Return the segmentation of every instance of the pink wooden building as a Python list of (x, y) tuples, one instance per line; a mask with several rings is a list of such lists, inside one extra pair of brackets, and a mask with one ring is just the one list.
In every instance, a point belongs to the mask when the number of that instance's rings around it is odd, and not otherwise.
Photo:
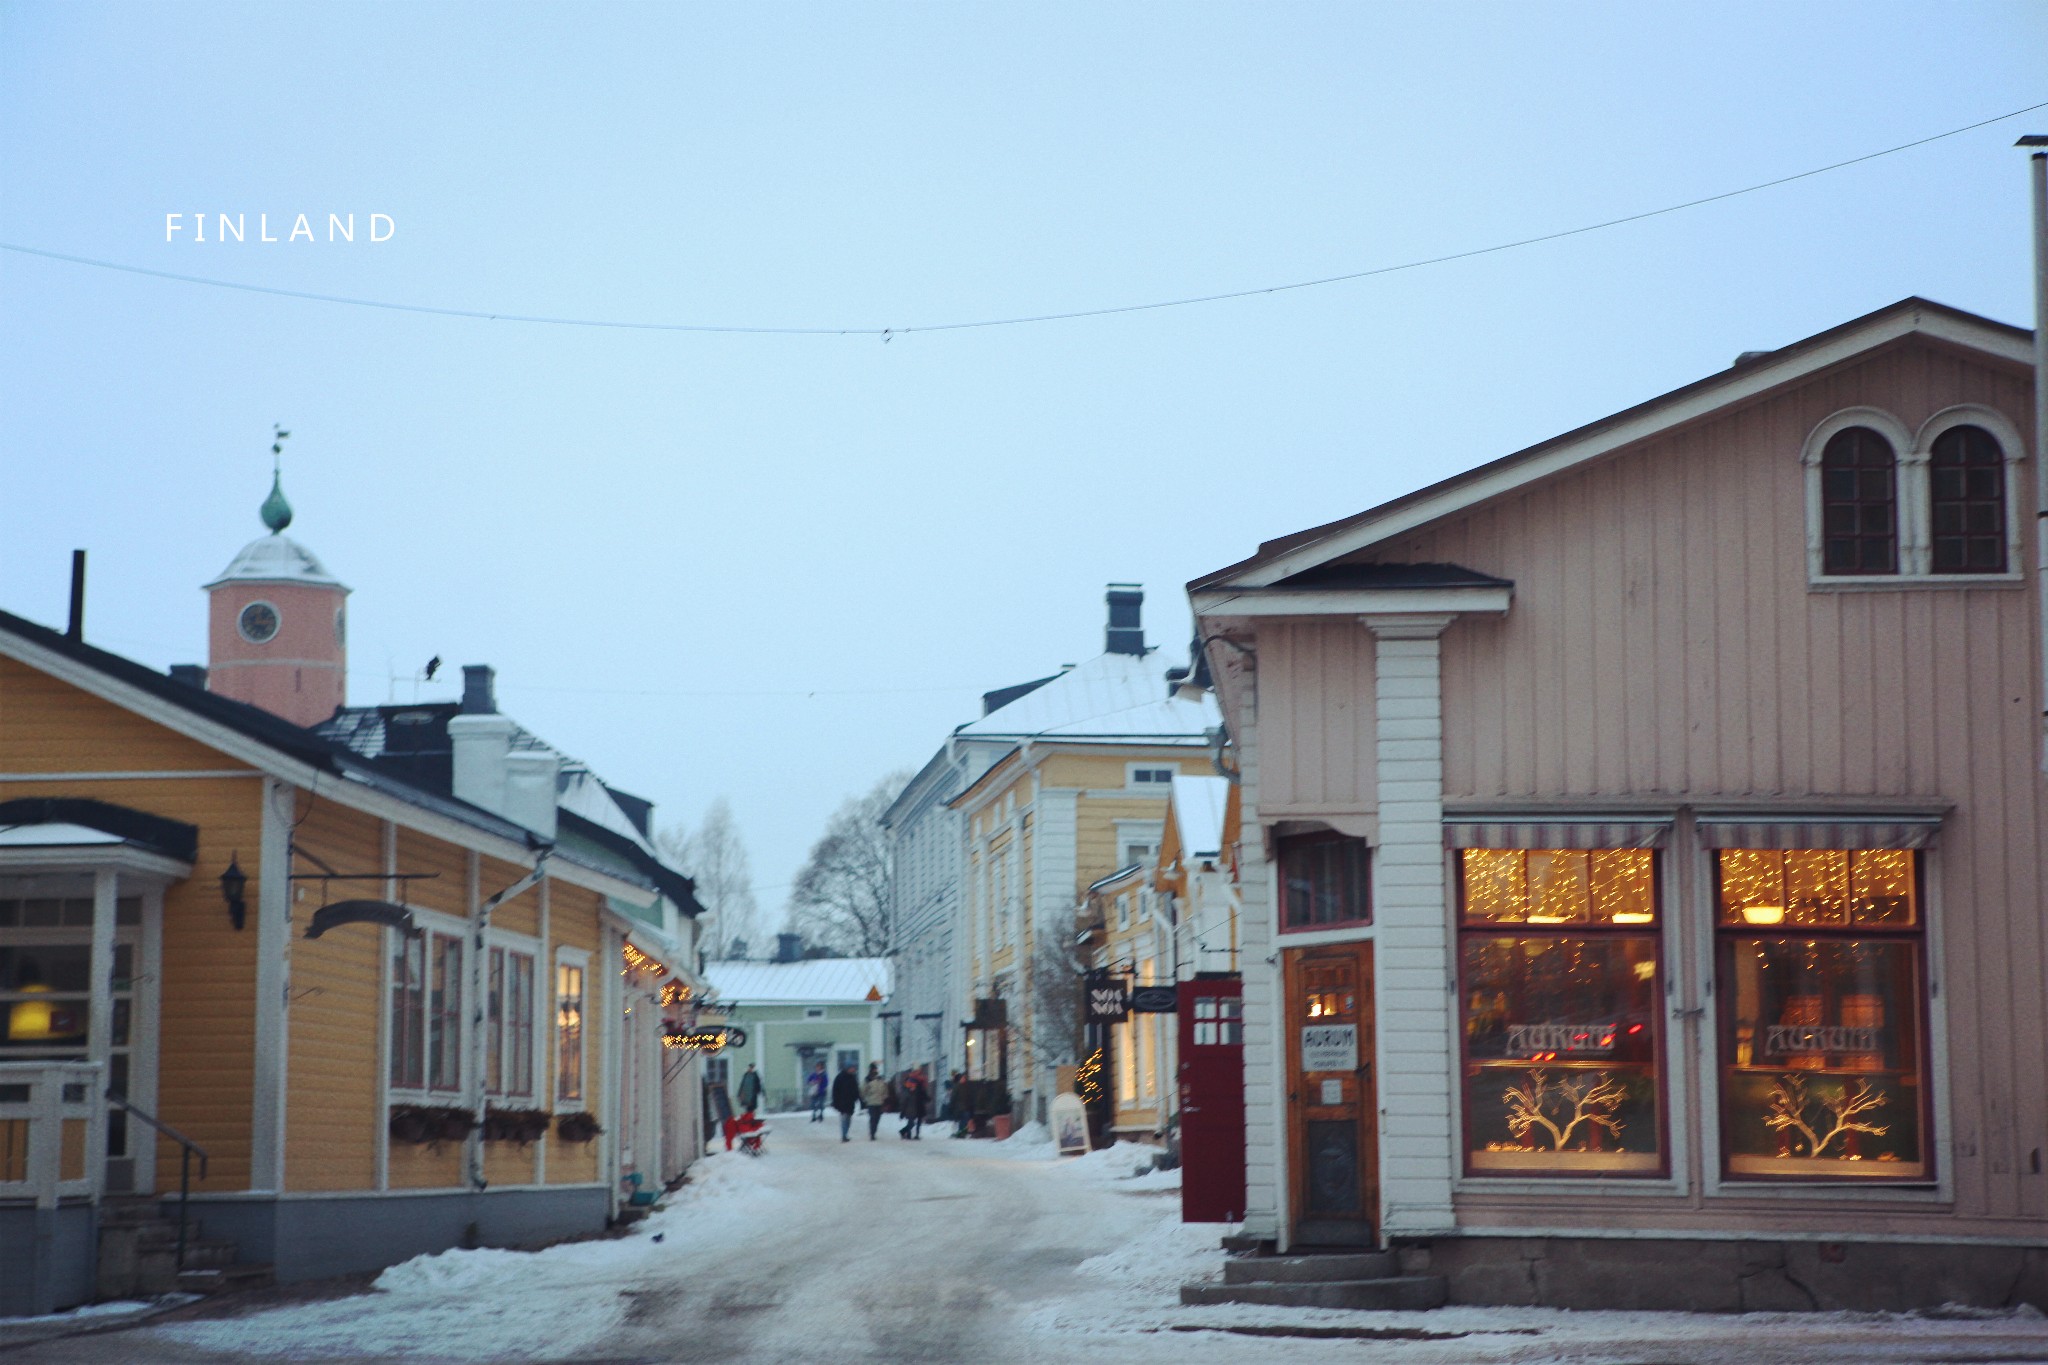
[(1249, 1233), (1279, 1247), (1385, 1244), (1448, 1280), (1454, 1301), (1737, 1308), (2048, 1301), (2048, 846), (2030, 332), (1912, 298), (1383, 506), (1270, 544), (1189, 587), (1242, 772)]

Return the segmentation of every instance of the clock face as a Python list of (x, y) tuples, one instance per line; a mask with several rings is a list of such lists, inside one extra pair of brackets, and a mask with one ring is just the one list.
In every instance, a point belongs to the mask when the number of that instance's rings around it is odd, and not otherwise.
[(258, 601), (246, 605), (238, 616), (238, 628), (243, 637), (253, 643), (262, 644), (271, 640), (276, 634), (280, 625), (279, 613), (274, 606), (266, 602)]

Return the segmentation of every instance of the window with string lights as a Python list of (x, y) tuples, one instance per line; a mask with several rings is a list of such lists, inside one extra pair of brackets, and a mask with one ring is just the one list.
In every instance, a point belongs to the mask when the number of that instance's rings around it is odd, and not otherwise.
[(1923, 1082), (1925, 963), (1917, 852), (1910, 850), (1760, 850), (1723, 848), (1716, 857), (1721, 1069), (1720, 1100), (1724, 1178), (1925, 1182), (1931, 1171), (1925, 1148), (1927, 1097)]
[(1649, 849), (1466, 849), (1458, 862), (1466, 1171), (1473, 1176), (1657, 1177), (1666, 1173), (1659, 1026), (1661, 992), (1655, 852)]

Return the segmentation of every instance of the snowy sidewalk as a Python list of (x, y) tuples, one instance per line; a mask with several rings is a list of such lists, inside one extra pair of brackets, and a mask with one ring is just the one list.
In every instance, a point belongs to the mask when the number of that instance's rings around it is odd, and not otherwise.
[(2048, 1324), (2035, 1314), (1933, 1319), (1869, 1314), (1719, 1316), (1454, 1308), (1424, 1314), (1179, 1306), (1179, 1284), (1220, 1274), (1219, 1228), (1178, 1223), (1177, 1172), (1130, 1178), (1137, 1148), (1058, 1160), (1047, 1143), (950, 1141), (938, 1127), (921, 1143), (902, 1142), (886, 1122), (879, 1141), (838, 1142), (837, 1123), (775, 1115), (764, 1159), (717, 1153), (665, 1210), (624, 1238), (529, 1253), (483, 1250), (424, 1257), (386, 1272), (369, 1295), (32, 1345), (7, 1361), (245, 1361), (928, 1362), (932, 1365), (1068, 1359), (1183, 1365), (1350, 1360), (1408, 1365), (1665, 1362), (1710, 1365), (1792, 1362), (2048, 1362)]

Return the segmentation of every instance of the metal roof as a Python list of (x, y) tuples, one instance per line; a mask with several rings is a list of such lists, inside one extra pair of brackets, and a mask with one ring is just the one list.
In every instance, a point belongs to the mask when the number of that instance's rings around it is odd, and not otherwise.
[(793, 962), (720, 961), (707, 963), (703, 976), (718, 1002), (729, 1004), (766, 1004), (789, 1003), (822, 1004), (865, 1003), (873, 990), (885, 999), (892, 993), (892, 962), (882, 957), (812, 959)]
[(1109, 652), (1082, 663), (955, 732), (965, 738), (1027, 738), (1150, 742), (1170, 744), (1206, 743), (1206, 732), (1220, 723), (1220, 715), (1212, 696), (1188, 699), (1169, 696), (1162, 662), (1157, 656)]

